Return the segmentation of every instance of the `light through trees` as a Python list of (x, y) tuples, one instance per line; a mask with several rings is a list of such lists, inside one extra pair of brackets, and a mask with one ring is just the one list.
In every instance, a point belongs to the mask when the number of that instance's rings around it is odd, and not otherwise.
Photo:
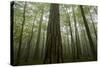
[(85, 61), (92, 61), (97, 60), (97, 8), (96, 6), (80, 5), (68, 5), (64, 4), (48, 3), (37, 3), (31, 2), (17, 1), (13, 1), (15, 2), (11, 2), (11, 20), (12, 28), (13, 28), (11, 33), (13, 34), (12, 41), (12, 45), (11, 43), (12, 49), (12, 57), (11, 59), (12, 63), (10, 64), (14, 65), (18, 65), (35, 64), (41, 64), (60, 63), (70, 62)]

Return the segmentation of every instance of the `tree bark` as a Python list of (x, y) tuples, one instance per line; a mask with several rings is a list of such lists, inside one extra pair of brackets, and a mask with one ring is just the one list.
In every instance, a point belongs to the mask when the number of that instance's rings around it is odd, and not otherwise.
[(47, 33), (46, 46), (46, 52), (45, 56), (44, 63), (58, 63), (63, 62), (63, 58), (62, 54), (63, 56), (62, 51), (62, 42), (61, 38), (60, 25), (59, 9), (59, 5), (57, 4), (51, 4), (50, 7), (50, 12), (48, 24)]

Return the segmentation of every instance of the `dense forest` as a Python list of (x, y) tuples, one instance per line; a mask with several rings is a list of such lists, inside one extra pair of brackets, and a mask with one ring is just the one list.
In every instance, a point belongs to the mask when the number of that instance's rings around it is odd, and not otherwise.
[(74, 62), (89, 61), (93, 61), (97, 60), (97, 6), (79, 5), (73, 5), (69, 4), (69, 5), (64, 4), (48, 3), (42, 3), (36, 2), (38, 3), (32, 2), (16, 1), (12, 1), (14, 2), (11, 2), (11, 22), (13, 30), (12, 35), (13, 36), (12, 38), (13, 44), (11, 45), (12, 47), (12, 62), (10, 62), (14, 65), (36, 64), (48, 64), (57, 63)]

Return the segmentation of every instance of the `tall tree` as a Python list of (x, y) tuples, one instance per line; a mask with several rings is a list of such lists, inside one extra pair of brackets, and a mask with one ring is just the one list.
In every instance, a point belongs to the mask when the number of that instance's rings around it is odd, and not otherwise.
[(92, 22), (93, 27), (96, 38), (97, 41), (97, 34), (94, 21), (93, 20), (92, 15), (90, 11), (90, 8), (88, 8), (89, 13), (90, 17), (90, 18)]
[(37, 60), (39, 59), (39, 49), (40, 41), (41, 29), (42, 24), (43, 20), (44, 8), (41, 8), (41, 14), (39, 22), (38, 31), (36, 44), (35, 49), (34, 57), (33, 58)]
[(63, 56), (62, 51), (62, 43), (60, 29), (60, 19), (59, 15), (60, 17), (59, 12), (59, 5), (57, 4), (51, 4), (50, 7), (50, 12), (48, 24), (47, 33), (46, 46), (46, 52), (45, 56), (44, 63), (56, 63), (63, 62), (63, 57), (62, 54)]
[(43, 33), (42, 36), (43, 34), (42, 39), (42, 47), (41, 54), (41, 58), (44, 59), (44, 54), (45, 42), (45, 31), (43, 29)]
[(19, 64), (20, 60), (21, 50), (22, 40), (23, 32), (25, 21), (25, 15), (26, 5), (26, 1), (25, 3), (23, 13), (23, 18), (21, 30), (19, 42), (19, 45), (17, 53), (16, 64)]
[(74, 53), (76, 53), (74, 40), (73, 35), (71, 23), (70, 18), (67, 7), (66, 9), (67, 17), (68, 18), (68, 22), (70, 29), (71, 41), (72, 52), (73, 60), (74, 62), (76, 59), (76, 54)]
[(26, 56), (25, 60), (27, 63), (30, 53), (30, 51), (31, 43), (34, 31), (33, 33), (34, 25), (34, 23), (36, 19), (37, 15), (37, 11), (33, 20), (32, 29), (31, 34), (30, 32), (29, 37), (30, 37), (27, 43)]
[[(68, 45), (68, 48), (67, 49), (69, 50), (68, 54), (69, 53), (69, 57), (71, 55), (71, 51), (70, 51), (70, 43), (69, 43), (69, 32), (68, 29), (66, 30), (66, 35), (67, 35), (67, 45)], [(67, 27), (68, 28), (68, 27)]]
[(86, 31), (89, 41), (91, 48), (92, 53), (93, 51), (93, 57), (95, 61), (97, 58), (97, 52), (95, 48), (94, 44), (92, 40), (91, 34), (87, 23), (88, 23), (85, 16), (84, 12), (83, 7), (82, 5), (78, 6), (80, 7), (81, 14), (83, 19)]
[(79, 59), (81, 54), (81, 50), (80, 43), (79, 35), (77, 27), (76, 15), (75, 14), (74, 7), (72, 6), (73, 17), (74, 19), (75, 31), (75, 38), (76, 42), (77, 54), (77, 59)]

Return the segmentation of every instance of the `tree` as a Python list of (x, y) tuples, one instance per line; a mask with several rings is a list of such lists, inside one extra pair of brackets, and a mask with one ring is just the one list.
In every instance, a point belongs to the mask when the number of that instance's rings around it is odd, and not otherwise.
[(42, 47), (41, 58), (44, 59), (44, 54), (45, 42), (45, 30), (43, 30), (42, 36), (43, 34), (42, 39)]
[(39, 58), (39, 49), (40, 41), (41, 29), (42, 24), (43, 20), (44, 8), (42, 8), (41, 11), (41, 15), (38, 28), (37, 40), (36, 45), (34, 56), (34, 59), (38, 60)]
[[(9, 11), (11, 11), (10, 15), (11, 19), (10, 18), (11, 22), (11, 30), (14, 30), (13, 29), (14, 17), (14, 2), (13, 0), (10, 4), (11, 10)], [(11, 55), (11, 60), (10, 60), (12, 65), (14, 65), (14, 55)], [(13, 36), (12, 38), (13, 34), (12, 36), (13, 32), (13, 31), (10, 32), (11, 40), (13, 41)], [(13, 43), (12, 41), (11, 44), (11, 48), (13, 48)], [(14, 53), (13, 50), (14, 49), (11, 49), (11, 53)]]
[(95, 27), (94, 21), (93, 20), (92, 15), (90, 11), (90, 8), (88, 8), (89, 13), (92, 23), (94, 31), (96, 38), (97, 41), (97, 33)]
[(57, 4), (51, 4), (50, 7), (50, 12), (48, 24), (47, 33), (46, 46), (46, 52), (45, 56), (44, 63), (56, 63), (63, 62), (63, 59), (62, 54), (63, 56), (62, 51), (62, 43), (60, 31), (60, 24), (59, 11), (59, 5)]
[(25, 14), (26, 6), (26, 2), (25, 2), (23, 14), (23, 18), (21, 31), (20, 36), (19, 43), (18, 52), (17, 50), (17, 55), (16, 64), (19, 64), (20, 60), (21, 50), (22, 38), (23, 34), (23, 30), (25, 22)]
[(94, 47), (94, 43), (93, 43), (91, 35), (87, 22), (84, 12), (83, 7), (82, 5), (78, 6), (80, 7), (81, 14), (83, 19), (86, 31), (89, 41), (91, 48), (91, 50), (93, 53), (94, 60), (98, 59), (97, 58), (97, 52), (95, 48)]
[(74, 19), (75, 30), (75, 34), (76, 42), (77, 54), (77, 59), (79, 59), (81, 54), (81, 50), (80, 43), (79, 35), (77, 27), (76, 15), (75, 14), (74, 7), (72, 6), (73, 17)]
[(34, 23), (36, 19), (37, 15), (37, 11), (33, 20), (32, 30), (29, 36), (30, 37), (28, 42), (27, 43), (27, 48), (26, 55), (27, 53), (25, 60), (27, 62), (29, 57), (31, 44), (32, 39), (34, 31), (33, 33), (34, 25)]
[(67, 15), (66, 13), (68, 20), (68, 22), (70, 29), (71, 41), (71, 45), (72, 51), (73, 61), (77, 60), (76, 59), (76, 53), (74, 40), (73, 36), (71, 23), (70, 18), (67, 7), (66, 9), (66, 11)]

